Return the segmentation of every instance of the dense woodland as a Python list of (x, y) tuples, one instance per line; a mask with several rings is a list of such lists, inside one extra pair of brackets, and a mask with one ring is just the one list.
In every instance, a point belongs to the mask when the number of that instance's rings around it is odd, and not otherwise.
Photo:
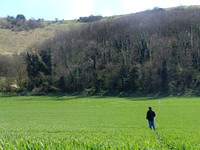
[(105, 19), (95, 22), (83, 25), (71, 30), (57, 32), (54, 38), (45, 42), (41, 45), (35, 45), (29, 48), (27, 53), (13, 56), (1, 56), (0, 63), (0, 74), (1, 78), (0, 87), (0, 91), (6, 92), (19, 91), (17, 92), (28, 91), (47, 93), (50, 92), (61, 92), (111, 95), (116, 94), (126, 95), (127, 94), (149, 94), (172, 95), (200, 95), (200, 8), (196, 7), (191, 7), (185, 8), (181, 7), (166, 10), (157, 8), (153, 10), (122, 16), (114, 19)]

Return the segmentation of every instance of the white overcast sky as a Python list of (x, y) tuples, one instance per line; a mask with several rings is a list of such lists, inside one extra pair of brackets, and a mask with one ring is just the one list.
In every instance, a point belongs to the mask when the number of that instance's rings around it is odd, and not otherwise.
[(187, 5), (187, 6), (194, 5), (200, 5), (200, 0), (0, 0), (0, 17), (5, 17), (8, 15), (16, 17), (17, 14), (23, 14), (28, 19), (33, 18), (37, 19), (39, 18), (43, 18), (46, 20), (54, 20), (55, 18), (68, 20), (72, 19), (76, 19), (82, 16), (97, 15), (108, 16), (125, 14), (138, 12), (142, 11), (156, 7), (164, 8)]

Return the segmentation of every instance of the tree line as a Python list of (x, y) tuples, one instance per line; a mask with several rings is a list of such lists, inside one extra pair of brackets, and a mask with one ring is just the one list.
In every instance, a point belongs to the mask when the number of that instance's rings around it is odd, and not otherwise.
[(36, 19), (38, 20), (32, 19), (26, 20), (25, 16), (22, 14), (18, 14), (16, 17), (16, 18), (12, 16), (7, 15), (6, 19), (1, 20), (0, 23), (0, 27), (4, 29), (9, 29), (13, 31), (25, 31), (23, 30), (27, 31), (31, 29), (39, 28), (43, 28), (44, 26), (44, 19)]
[(102, 19), (102, 16), (95, 16), (91, 15), (88, 17), (79, 17), (78, 21), (81, 22), (85, 23), (98, 21)]
[[(27, 72), (20, 77), (12, 74), (21, 90), (37, 91), (42, 92), (67, 92), (72, 93), (76, 92), (80, 93), (83, 92), (89, 94), (123, 94), (137, 94), (186, 95), (200, 95), (200, 9), (196, 7), (183, 8), (181, 7), (168, 10), (160, 9), (156, 9), (128, 15), (113, 19), (106, 19), (84, 25), (68, 31), (62, 31), (57, 33), (52, 40), (48, 40), (41, 45), (31, 47), (26, 54), (21, 54), (21, 63), (19, 68)], [(6, 75), (6, 69), (0, 68), (0, 74), (2, 77), (11, 78)], [(6, 62), (0, 62), (0, 65)], [(15, 64), (13, 67), (17, 67)]]

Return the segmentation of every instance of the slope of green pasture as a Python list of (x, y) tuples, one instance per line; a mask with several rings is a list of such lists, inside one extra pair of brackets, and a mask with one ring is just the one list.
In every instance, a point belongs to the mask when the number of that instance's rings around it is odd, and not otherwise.
[[(200, 98), (134, 98), (100, 97), (86, 97), (64, 96), (57, 97), (55, 96), (37, 96), (23, 97), (20, 96), (16, 97), (0, 97), (0, 148), (7, 149), (81, 149), (185, 149), (200, 149)], [(150, 104), (157, 114), (155, 121), (156, 125), (156, 132), (152, 131), (148, 128), (148, 124), (146, 118), (146, 113)]]
[(21, 32), (12, 31), (9, 29), (0, 29), (0, 54), (17, 54), (22, 52), (26, 52), (28, 47), (29, 47), (36, 44), (38, 45), (45, 41), (45, 40), (53, 38), (53, 37), (57, 31), (69, 30), (78, 26), (82, 24), (83, 23), (80, 23), (75, 20), (68, 20), (70, 21), (65, 21), (54, 23), (49, 21), (45, 21), (45, 27), (43, 28), (37, 28), (32, 30), (26, 31), (19, 31)]

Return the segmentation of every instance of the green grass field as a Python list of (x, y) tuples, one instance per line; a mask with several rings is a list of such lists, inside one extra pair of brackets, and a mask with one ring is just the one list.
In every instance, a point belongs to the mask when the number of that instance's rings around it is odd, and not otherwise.
[[(0, 149), (85, 149), (182, 149), (200, 149), (200, 98), (147, 98), (149, 97), (137, 98), (98, 97), (52, 96), (20, 96), (16, 97), (0, 97)], [(155, 119), (156, 131), (153, 131), (148, 128), (148, 123), (146, 119), (146, 113), (150, 104), (155, 111), (157, 115)]]

